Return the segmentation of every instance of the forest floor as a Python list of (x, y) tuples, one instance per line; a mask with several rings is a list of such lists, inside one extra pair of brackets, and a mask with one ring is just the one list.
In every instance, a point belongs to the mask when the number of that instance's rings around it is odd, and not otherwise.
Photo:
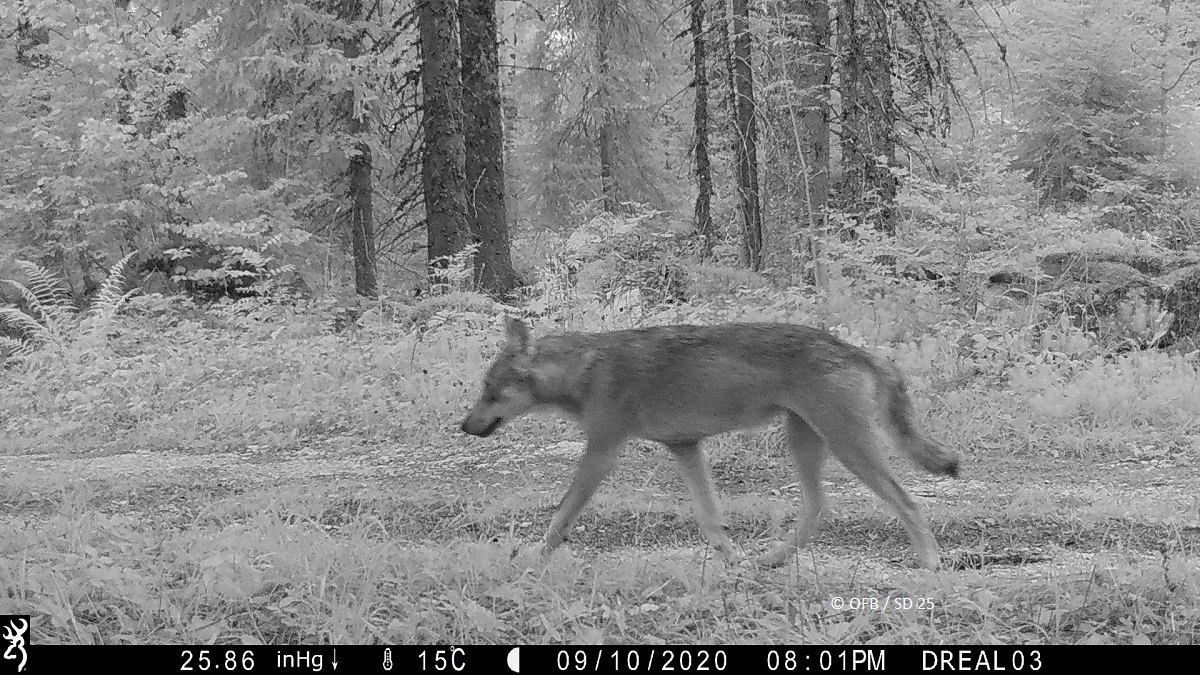
[[(153, 449), (34, 447), (0, 455), (0, 497), (10, 598), (31, 597), (52, 622), (38, 642), (532, 642), (680, 643), (737, 642), (967, 642), (971, 643), (1200, 642), (1200, 493), (1200, 463), (1196, 447), (1118, 458), (1072, 459), (1059, 453), (962, 446), (962, 479), (934, 478), (893, 457), (900, 480), (927, 509), (943, 553), (943, 571), (920, 571), (899, 520), (861, 483), (835, 462), (827, 465), (829, 507), (816, 540), (783, 569), (759, 570), (744, 562), (727, 570), (714, 562), (695, 524), (684, 488), (664, 450), (650, 443), (630, 443), (621, 465), (583, 514), (569, 544), (547, 561), (538, 554), (539, 539), (583, 449), (576, 428), (546, 417), (517, 421), (487, 440), (470, 439), (449, 426), (417, 446), (332, 435), (285, 446)], [(772, 431), (751, 431), (712, 440), (713, 474), (744, 560), (776, 541), (800, 502), (796, 481)]]

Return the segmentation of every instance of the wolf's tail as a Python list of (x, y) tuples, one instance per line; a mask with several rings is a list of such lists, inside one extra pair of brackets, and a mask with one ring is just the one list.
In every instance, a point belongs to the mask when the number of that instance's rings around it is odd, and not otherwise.
[(955, 455), (924, 435), (914, 421), (914, 412), (906, 390), (902, 375), (890, 364), (884, 364), (886, 389), (888, 418), (897, 432), (901, 447), (920, 465), (932, 473), (957, 477), (959, 472), (959, 459)]

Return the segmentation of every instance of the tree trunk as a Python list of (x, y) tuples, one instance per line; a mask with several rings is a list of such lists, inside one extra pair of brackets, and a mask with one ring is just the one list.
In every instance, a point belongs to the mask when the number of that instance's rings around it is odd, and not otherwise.
[(808, 18), (794, 36), (801, 53), (794, 59), (793, 84), (800, 97), (801, 124), (798, 135), (799, 152), (803, 173), (802, 177), (805, 221), (808, 231), (808, 253), (813, 263), (818, 288), (824, 286), (820, 245), (825, 229), (829, 192), (830, 146), (830, 89), (832, 74), (829, 7), (826, 0), (796, 0), (794, 11)]
[(888, 24), (891, 0), (864, 2), (860, 0), (840, 0), (838, 20), (839, 50), (842, 58), (839, 72), (842, 104), (842, 177), (839, 194), (842, 207), (859, 213), (861, 219), (882, 231), (895, 233), (895, 199), (898, 181), (889, 169), (895, 164), (896, 145), (894, 89), (892, 81), (891, 57), (893, 50)]
[(733, 91), (736, 98), (735, 115), (735, 153), (737, 158), (739, 199), (743, 216), (743, 246), (747, 264), (753, 270), (760, 270), (762, 253), (762, 218), (758, 182), (757, 149), (757, 133), (751, 63), (751, 37), (749, 29), (748, 0), (732, 0), (732, 66)]
[(425, 142), (422, 174), (427, 226), (428, 256), (433, 281), (432, 269), (447, 267), (446, 258), (461, 251), (468, 240), (464, 137), (463, 133), (462, 86), (459, 61), (459, 45), (456, 33), (456, 8), (453, 0), (420, 0), (418, 18), (422, 55), (421, 65)]
[[(1163, 60), (1155, 67), (1159, 70), (1157, 117), (1156, 130), (1157, 152), (1161, 154), (1167, 152), (1167, 139), (1170, 132), (1168, 113), (1171, 92), (1174, 87), (1167, 66), (1167, 61)], [(1159, 29), (1159, 48), (1166, 54), (1172, 38), (1172, 0), (1158, 0), (1158, 4), (1164, 12)], [(1191, 47), (1194, 53), (1195, 47)]]
[(695, 145), (695, 172), (697, 180), (697, 195), (694, 214), (694, 229), (700, 240), (700, 259), (707, 259), (711, 254), (715, 239), (715, 229), (711, 214), (712, 183), (711, 168), (708, 149), (709, 145), (708, 81), (707, 77), (706, 46), (704, 35), (704, 0), (691, 0), (691, 31), (693, 38), (693, 59), (695, 100), (694, 123)]
[(604, 211), (615, 214), (619, 209), (620, 203), (615, 175), (615, 166), (617, 154), (617, 131), (613, 108), (613, 102), (609, 87), (609, 50), (616, 9), (616, 0), (597, 0), (597, 59), (599, 79), (596, 100), (596, 115), (599, 122), (599, 146), (601, 179)]
[(373, 159), (370, 145), (362, 137), (368, 132), (366, 119), (352, 118), (350, 126), (351, 135), (360, 137), (355, 143), (356, 154), (351, 158), (349, 166), (349, 188), (351, 207), (349, 223), (352, 237), (352, 250), (355, 267), (355, 294), (367, 297), (377, 297), (377, 285), (376, 252), (373, 224)]
[(504, 185), (504, 140), (499, 77), (499, 59), (495, 0), (460, 0), (465, 148), (465, 174), (470, 193), (468, 219), (471, 235), (479, 247), (474, 259), (476, 281), (484, 291), (500, 296), (507, 295), (518, 285), (511, 258)]
[[(376, 251), (373, 224), (373, 163), (372, 152), (366, 137), (369, 131), (367, 112), (356, 105), (355, 94), (352, 88), (343, 93), (343, 100), (340, 108), (345, 118), (348, 135), (354, 139), (355, 154), (350, 158), (348, 167), (349, 213), (348, 224), (350, 231), (355, 273), (355, 290), (357, 295), (368, 297), (377, 297)], [(348, 24), (360, 20), (362, 12), (362, 0), (340, 0), (337, 9), (338, 18)], [(361, 36), (357, 31), (342, 39), (342, 52), (349, 62), (361, 56)]]

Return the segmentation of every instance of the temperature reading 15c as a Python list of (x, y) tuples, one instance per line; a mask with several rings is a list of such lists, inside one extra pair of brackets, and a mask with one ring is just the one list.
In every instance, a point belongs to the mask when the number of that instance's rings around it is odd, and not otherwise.
[(466, 666), (464, 650), (453, 646), (445, 649), (423, 650), (418, 655), (421, 662), (421, 671), (446, 671), (450, 670), (457, 671), (462, 671)]

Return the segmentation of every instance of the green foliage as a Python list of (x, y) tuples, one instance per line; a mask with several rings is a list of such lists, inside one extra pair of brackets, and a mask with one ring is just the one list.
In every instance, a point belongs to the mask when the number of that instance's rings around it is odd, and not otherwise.
[[(25, 256), (57, 259), (73, 285), (93, 272), (92, 260), (116, 259), (122, 250), (137, 249), (149, 258), (170, 261), (166, 272), (185, 284), (236, 284), (247, 275), (308, 262), (307, 236), (331, 207), (327, 179), (331, 154), (347, 161), (338, 131), (301, 136), (301, 127), (329, 126), (306, 115), (311, 108), (294, 101), (282, 112), (244, 95), (294, 67), (268, 37), (250, 50), (277, 52), (265, 62), (248, 57), (240, 45), (239, 20), (262, 26), (283, 26), (290, 22), (269, 20), (277, 6), (223, 6), (194, 5), (164, 14), (152, 5), (134, 4), (114, 11), (112, 3), (89, 0), (78, 3), (52, 1), (21, 5), (21, 17), (33, 26), (53, 27), (37, 50), (44, 58), (39, 67), (8, 70), (0, 83), (0, 142), (7, 150), (0, 196), (0, 231), (11, 234)], [(339, 93), (346, 75), (340, 54), (322, 50), (324, 76)], [(270, 142), (288, 131), (287, 149)], [(325, 106), (333, 93), (319, 100)]]
[(445, 294), (457, 291), (461, 292), (473, 288), (474, 267), (473, 260), (479, 249), (479, 244), (472, 243), (453, 255), (440, 257), (430, 262), (430, 292), (435, 295)]
[(92, 339), (103, 337), (118, 311), (136, 290), (123, 292), (126, 285), (125, 275), (127, 266), (136, 254), (132, 253), (127, 255), (110, 268), (108, 275), (91, 301), (87, 315), (81, 326), (82, 333)]
[(689, 285), (685, 263), (692, 238), (663, 227), (661, 213), (648, 210), (639, 210), (627, 215), (597, 214), (588, 221), (561, 236), (546, 236), (542, 238), (544, 262), (538, 266), (538, 274), (529, 306), (535, 313), (569, 317), (572, 324), (584, 314), (604, 318), (605, 324), (611, 327), (637, 324), (648, 310), (687, 299)]
[[(1194, 99), (1187, 7), (1174, 2), (1169, 22), (1156, 2), (1018, 2), (1000, 6), (1017, 85), (1010, 102), (1023, 117), (1011, 135), (1007, 110), (935, 151), (936, 177), (914, 166), (902, 173), (896, 238), (869, 231), (823, 243), (830, 274), (819, 290), (807, 279), (758, 275), (724, 262), (694, 264), (677, 206), (687, 187), (681, 46), (668, 42), (679, 16), (655, 3), (622, 5), (611, 70), (613, 107), (622, 122), (618, 179), (631, 201), (618, 216), (597, 214), (596, 93), (599, 82), (589, 4), (518, 3), (518, 65), (510, 92), (520, 204), (553, 231), (529, 229), (517, 237), (521, 271), (538, 280), (526, 305), (508, 308), (472, 291), (472, 249), (436, 263), (430, 292), (413, 303), (297, 297), (259, 285), (265, 296), (201, 306), (172, 296), (122, 294), (128, 256), (112, 267), (83, 315), (69, 300), (87, 266), (144, 243), (181, 282), (226, 281), (312, 262), (306, 232), (336, 241), (343, 168), (355, 151), (342, 125), (348, 110), (371, 112), (381, 220), (402, 229), (421, 220), (409, 197), (415, 101), (398, 94), (412, 60), (401, 21), (344, 21), (311, 4), (186, 4), (178, 31), (155, 6), (114, 13), (111, 1), (22, 3), (49, 29), (37, 68), (0, 62), (0, 144), (6, 151), (0, 200), (0, 237), (44, 265), (22, 262), (15, 306), (0, 308), (0, 358), (18, 354), (0, 378), (0, 491), (9, 497), (0, 578), (7, 611), (41, 615), (44, 642), (658, 642), (662, 643), (1200, 642), (1195, 535), (1185, 523), (1194, 496), (1144, 474), (1184, 476), (1195, 460), (1200, 377), (1193, 354), (1114, 353), (1113, 344), (1038, 287), (1047, 257), (1103, 252), (1134, 258), (1189, 243), (1196, 200), (1180, 100)], [(846, 491), (814, 547), (784, 571), (715, 570), (673, 494), (678, 481), (659, 453), (628, 451), (621, 472), (639, 479), (608, 486), (579, 523), (579, 548), (542, 562), (534, 544), (579, 443), (558, 421), (523, 419), (489, 440), (464, 439), (455, 429), (503, 335), (499, 314), (534, 313), (538, 330), (595, 330), (672, 322), (779, 321), (815, 324), (894, 359), (932, 436), (962, 452), (968, 480), (921, 491), (955, 560), (1014, 559), (1027, 567), (911, 573), (877, 559), (897, 534), (872, 504)], [(749, 550), (781, 519), (793, 495), (778, 458), (750, 435), (714, 439), (716, 480), (745, 486), (728, 494), (729, 523)], [(921, 612), (831, 613), (830, 596), (935, 599)], [(1032, 278), (1032, 301), (994, 292), (982, 281), (998, 270)], [(352, 28), (363, 31), (364, 56), (349, 59), (336, 42)], [(1153, 344), (1156, 314), (1138, 310), (1126, 317)], [(1056, 212), (1039, 209), (1043, 196), (1080, 204)], [(721, 191), (715, 212), (732, 214), (735, 195)], [(1019, 556), (1027, 547), (1053, 563), (1041, 568)], [(611, 532), (638, 548), (613, 550)], [(11, 28), (15, 11), (4, 5), (0, 24)], [(170, 105), (186, 89), (185, 116)]]
[[(209, 641), (263, 643), (390, 641), (558, 642), (566, 639), (680, 643), (745, 641), (746, 627), (724, 616), (752, 617), (751, 637), (766, 642), (791, 640), (1188, 642), (1197, 640), (1197, 572), (1173, 541), (1190, 547), (1187, 531), (1160, 524), (1173, 506), (1140, 513), (1116, 499), (1095, 500), (1087, 473), (1101, 467), (1106, 486), (1130, 461), (1187, 461), (1200, 400), (1191, 359), (1138, 353), (1105, 361), (1087, 337), (1067, 323), (1051, 330), (1031, 331), (1019, 315), (934, 324), (916, 336), (897, 334), (924, 296), (899, 287), (893, 303), (866, 279), (848, 283), (834, 299), (713, 268), (711, 291), (645, 315), (643, 321), (781, 320), (814, 323), (831, 307), (831, 329), (853, 342), (881, 347), (903, 368), (932, 435), (963, 452), (971, 474), (996, 480), (940, 484), (932, 493), (960, 490), (929, 505), (953, 559), (1002, 555), (1018, 545), (1041, 549), (1055, 564), (1022, 575), (949, 569), (936, 576), (862, 564), (895, 541), (894, 526), (868, 501), (847, 493), (808, 556), (785, 571), (719, 570), (695, 548), (684, 505), (660, 498), (678, 483), (660, 453), (627, 452), (622, 470), (642, 477), (633, 490), (611, 485), (581, 521), (577, 536), (588, 545), (541, 561), (535, 541), (561, 474), (546, 467), (573, 462), (578, 444), (555, 421), (521, 420), (496, 439), (464, 441), (453, 431), (490, 358), (504, 341), (496, 307), (460, 290), (430, 297), (394, 323), (381, 301), (360, 315), (356, 329), (331, 334), (323, 303), (283, 305), (265, 299), (206, 306), (154, 295), (131, 298), (110, 349), (88, 360), (58, 360), (8, 372), (0, 385), (0, 450), (12, 494), (62, 494), (47, 514), (44, 496), (14, 502), (7, 545), (22, 550), (21, 571), (0, 560), (12, 607), (36, 606), (47, 618), (47, 641)], [(743, 438), (715, 440), (714, 474), (770, 494), (786, 461)], [(729, 495), (727, 511), (743, 545), (753, 549), (789, 501), (742, 492)], [(869, 613), (849, 622), (829, 614), (830, 587), (843, 596), (935, 598), (934, 610)], [(1068, 535), (1076, 546), (1111, 557), (1088, 590), (1092, 557), (1079, 561), (1053, 543)], [(591, 330), (607, 325), (604, 314), (585, 310), (571, 327)], [(641, 548), (613, 550), (605, 533), (618, 532), (626, 543), (631, 526)], [(1071, 457), (1070, 478), (1041, 487)], [(731, 596), (726, 589), (744, 583), (771, 589)], [(565, 315), (551, 314), (537, 330), (550, 330)], [(1115, 523), (1124, 534), (1119, 547), (1110, 540)], [(51, 456), (26, 451), (61, 447)], [(211, 616), (255, 618), (212, 622)]]
[(521, 65), (510, 85), (519, 111), (514, 120), (515, 151), (511, 164), (523, 212), (534, 213), (534, 223), (552, 228), (583, 223), (589, 218), (587, 206), (602, 197), (597, 149), (602, 119), (613, 119), (615, 130), (614, 182), (621, 202), (634, 209), (640, 203), (652, 209), (675, 210), (688, 200), (678, 179), (687, 171), (685, 122), (691, 114), (677, 92), (688, 83), (677, 64), (686, 62), (685, 44), (671, 39), (683, 28), (681, 15), (652, 0), (608, 4), (613, 9), (605, 62), (599, 60), (599, 3), (536, 2), (523, 9), (513, 29), (520, 32), (518, 61)]
[[(34, 369), (13, 373), (5, 385), (7, 393), (0, 404), (6, 442), (20, 444), (62, 444), (80, 447), (100, 447), (116, 441), (131, 449), (206, 448), (252, 445), (289, 448), (314, 436), (364, 433), (370, 438), (418, 436), (458, 414), (459, 394), (450, 364), (478, 363), (480, 334), (493, 338), (477, 324), (469, 334), (456, 322), (425, 320), (422, 334), (366, 319), (363, 330), (330, 335), (323, 315), (315, 312), (238, 302), (201, 311), (188, 302), (143, 295), (132, 299), (120, 334), (110, 341), (108, 350), (93, 352), (88, 360), (39, 362)], [(411, 402), (433, 396), (442, 400), (441, 414), (410, 415)], [(491, 328), (490, 315), (481, 322)]]
[(14, 307), (0, 307), (0, 326), (7, 326), (18, 335), (20, 339), (8, 338), (7, 347), (11, 356), (29, 356), (46, 343), (61, 351), (68, 348), (89, 351), (105, 338), (109, 327), (117, 313), (134, 291), (124, 292), (126, 267), (135, 254), (130, 253), (113, 265), (85, 315), (80, 315), (57, 279), (45, 269), (29, 261), (16, 261), (17, 266), (27, 275), (25, 284), (4, 278), (0, 282), (16, 290), (24, 304), (24, 310)]
[[(817, 578), (806, 568), (766, 577), (722, 572), (678, 552), (637, 550), (595, 555), (561, 555), (544, 564), (532, 545), (502, 531), (491, 541), (479, 541), (456, 527), (454, 539), (443, 543), (401, 544), (383, 537), (379, 515), (357, 509), (392, 509), (398, 523), (434, 518), (440, 509), (493, 530), (495, 521), (446, 503), (389, 502), (370, 492), (347, 495), (320, 488), (304, 493), (293, 489), (272, 500), (258, 493), (222, 499), (205, 511), (206, 519), (179, 527), (146, 527), (156, 519), (104, 513), (85, 503), (65, 502), (44, 520), (12, 523), (8, 542), (23, 551), (19, 568), (11, 557), (0, 561), (0, 573), (11, 608), (37, 607), (46, 644), (100, 644), (116, 638), (131, 644), (239, 644), (384, 643), (559, 644), (570, 641), (676, 645), (754, 642), (951, 644), (1006, 643), (1195, 643), (1199, 576), (1184, 554), (1169, 550), (1146, 561), (1122, 552), (1097, 554), (1084, 571), (1047, 569), (1027, 576), (952, 571), (953, 581), (939, 581), (895, 570), (879, 571), (821, 557)], [(932, 609), (859, 612), (853, 617), (831, 610), (830, 596), (931, 601)], [(991, 529), (1036, 525), (1077, 542), (1115, 524), (1101, 519), (1047, 522), (1002, 518)], [(746, 587), (737, 594), (723, 590), (736, 583)]]
[(77, 312), (70, 298), (53, 275), (36, 264), (26, 261), (16, 261), (17, 266), (24, 272), (27, 278), (26, 284), (7, 279), (0, 281), (17, 291), (28, 309), (28, 314), (15, 308), (0, 308), (0, 320), (24, 335), (30, 343), (47, 342), (61, 344), (67, 331), (67, 325)]
[(689, 295), (704, 298), (711, 298), (736, 294), (739, 290), (754, 289), (768, 288), (769, 282), (760, 275), (743, 267), (709, 263), (690, 263), (685, 266), (688, 281)]
[(1110, 194), (1109, 204), (1123, 202), (1122, 191), (1135, 193), (1184, 181), (1194, 189), (1196, 156), (1188, 138), (1196, 126), (1189, 113), (1196, 86), (1194, 38), (1200, 22), (1188, 3), (1165, 4), (1149, 0), (1057, 0), (1050, 2), (1019, 2), (1008, 5), (1003, 15), (1015, 32), (1010, 48), (1016, 78), (1022, 85), (1016, 109), (1021, 115), (1015, 166), (1027, 171), (1048, 200), (1080, 202), (1097, 192)]

